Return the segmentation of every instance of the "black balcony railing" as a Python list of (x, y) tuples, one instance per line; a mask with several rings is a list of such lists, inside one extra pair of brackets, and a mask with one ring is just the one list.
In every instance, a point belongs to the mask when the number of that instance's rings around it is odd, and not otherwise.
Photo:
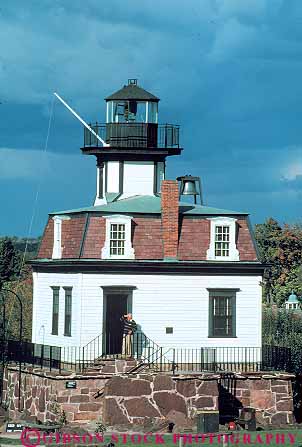
[[(160, 125), (149, 123), (117, 123), (97, 124), (90, 124), (90, 126), (99, 137), (112, 147), (131, 148), (179, 148), (179, 126), (170, 124)], [(84, 126), (84, 147), (102, 147), (102, 143)]]

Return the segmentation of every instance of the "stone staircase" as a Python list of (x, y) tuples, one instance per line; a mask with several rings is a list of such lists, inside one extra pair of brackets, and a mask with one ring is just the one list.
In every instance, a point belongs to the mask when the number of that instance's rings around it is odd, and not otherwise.
[(133, 369), (136, 368), (139, 362), (137, 360), (127, 359), (128, 360), (120, 359), (109, 359), (100, 358), (95, 360), (94, 364), (90, 366), (85, 368), (85, 374), (93, 375), (100, 374), (126, 374)]
[(100, 358), (95, 361), (93, 365), (85, 368), (84, 373), (88, 375), (98, 375), (103, 374), (107, 375), (118, 374), (138, 374), (143, 372), (154, 373), (160, 372), (157, 366), (148, 363), (142, 360), (128, 359), (127, 360), (121, 359), (116, 359)]

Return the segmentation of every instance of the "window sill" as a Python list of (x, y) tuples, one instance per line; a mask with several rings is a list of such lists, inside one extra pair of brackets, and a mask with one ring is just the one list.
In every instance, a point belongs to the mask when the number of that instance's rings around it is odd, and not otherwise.
[(51, 335), (56, 336), (58, 336), (58, 333), (51, 333)]
[(63, 336), (67, 337), (71, 337), (71, 334), (63, 334)]
[(210, 335), (212, 336), (210, 336), (209, 334), (208, 338), (217, 338), (215, 339), (224, 338), (239, 338), (236, 336), (232, 336), (234, 335), (228, 336), (229, 335), (221, 336), (223, 335), (219, 336)]

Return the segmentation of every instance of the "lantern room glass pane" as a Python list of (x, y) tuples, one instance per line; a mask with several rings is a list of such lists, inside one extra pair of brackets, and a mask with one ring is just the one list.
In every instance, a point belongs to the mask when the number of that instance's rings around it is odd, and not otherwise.
[(148, 102), (148, 123), (157, 123), (158, 121), (158, 103), (156, 102)]
[(143, 101), (127, 100), (120, 100), (118, 101), (109, 101), (107, 108), (107, 123), (145, 123), (147, 115), (147, 102)]

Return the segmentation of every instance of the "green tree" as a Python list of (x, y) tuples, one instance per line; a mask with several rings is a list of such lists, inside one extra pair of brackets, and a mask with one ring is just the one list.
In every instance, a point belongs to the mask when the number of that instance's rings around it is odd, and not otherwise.
[(5, 238), (0, 241), (0, 289), (4, 283), (12, 280), (16, 279), (17, 276), (20, 270), (21, 262), (20, 256), (14, 246), (12, 242), (9, 238)]
[(297, 295), (302, 295), (302, 229), (299, 225), (290, 226), (285, 224), (282, 228), (275, 219), (270, 218), (263, 224), (256, 225), (255, 234), (261, 261), (270, 264), (270, 268), (266, 272), (264, 278), (264, 295), (273, 299), (277, 304), (282, 305), (285, 301), (293, 289)]

